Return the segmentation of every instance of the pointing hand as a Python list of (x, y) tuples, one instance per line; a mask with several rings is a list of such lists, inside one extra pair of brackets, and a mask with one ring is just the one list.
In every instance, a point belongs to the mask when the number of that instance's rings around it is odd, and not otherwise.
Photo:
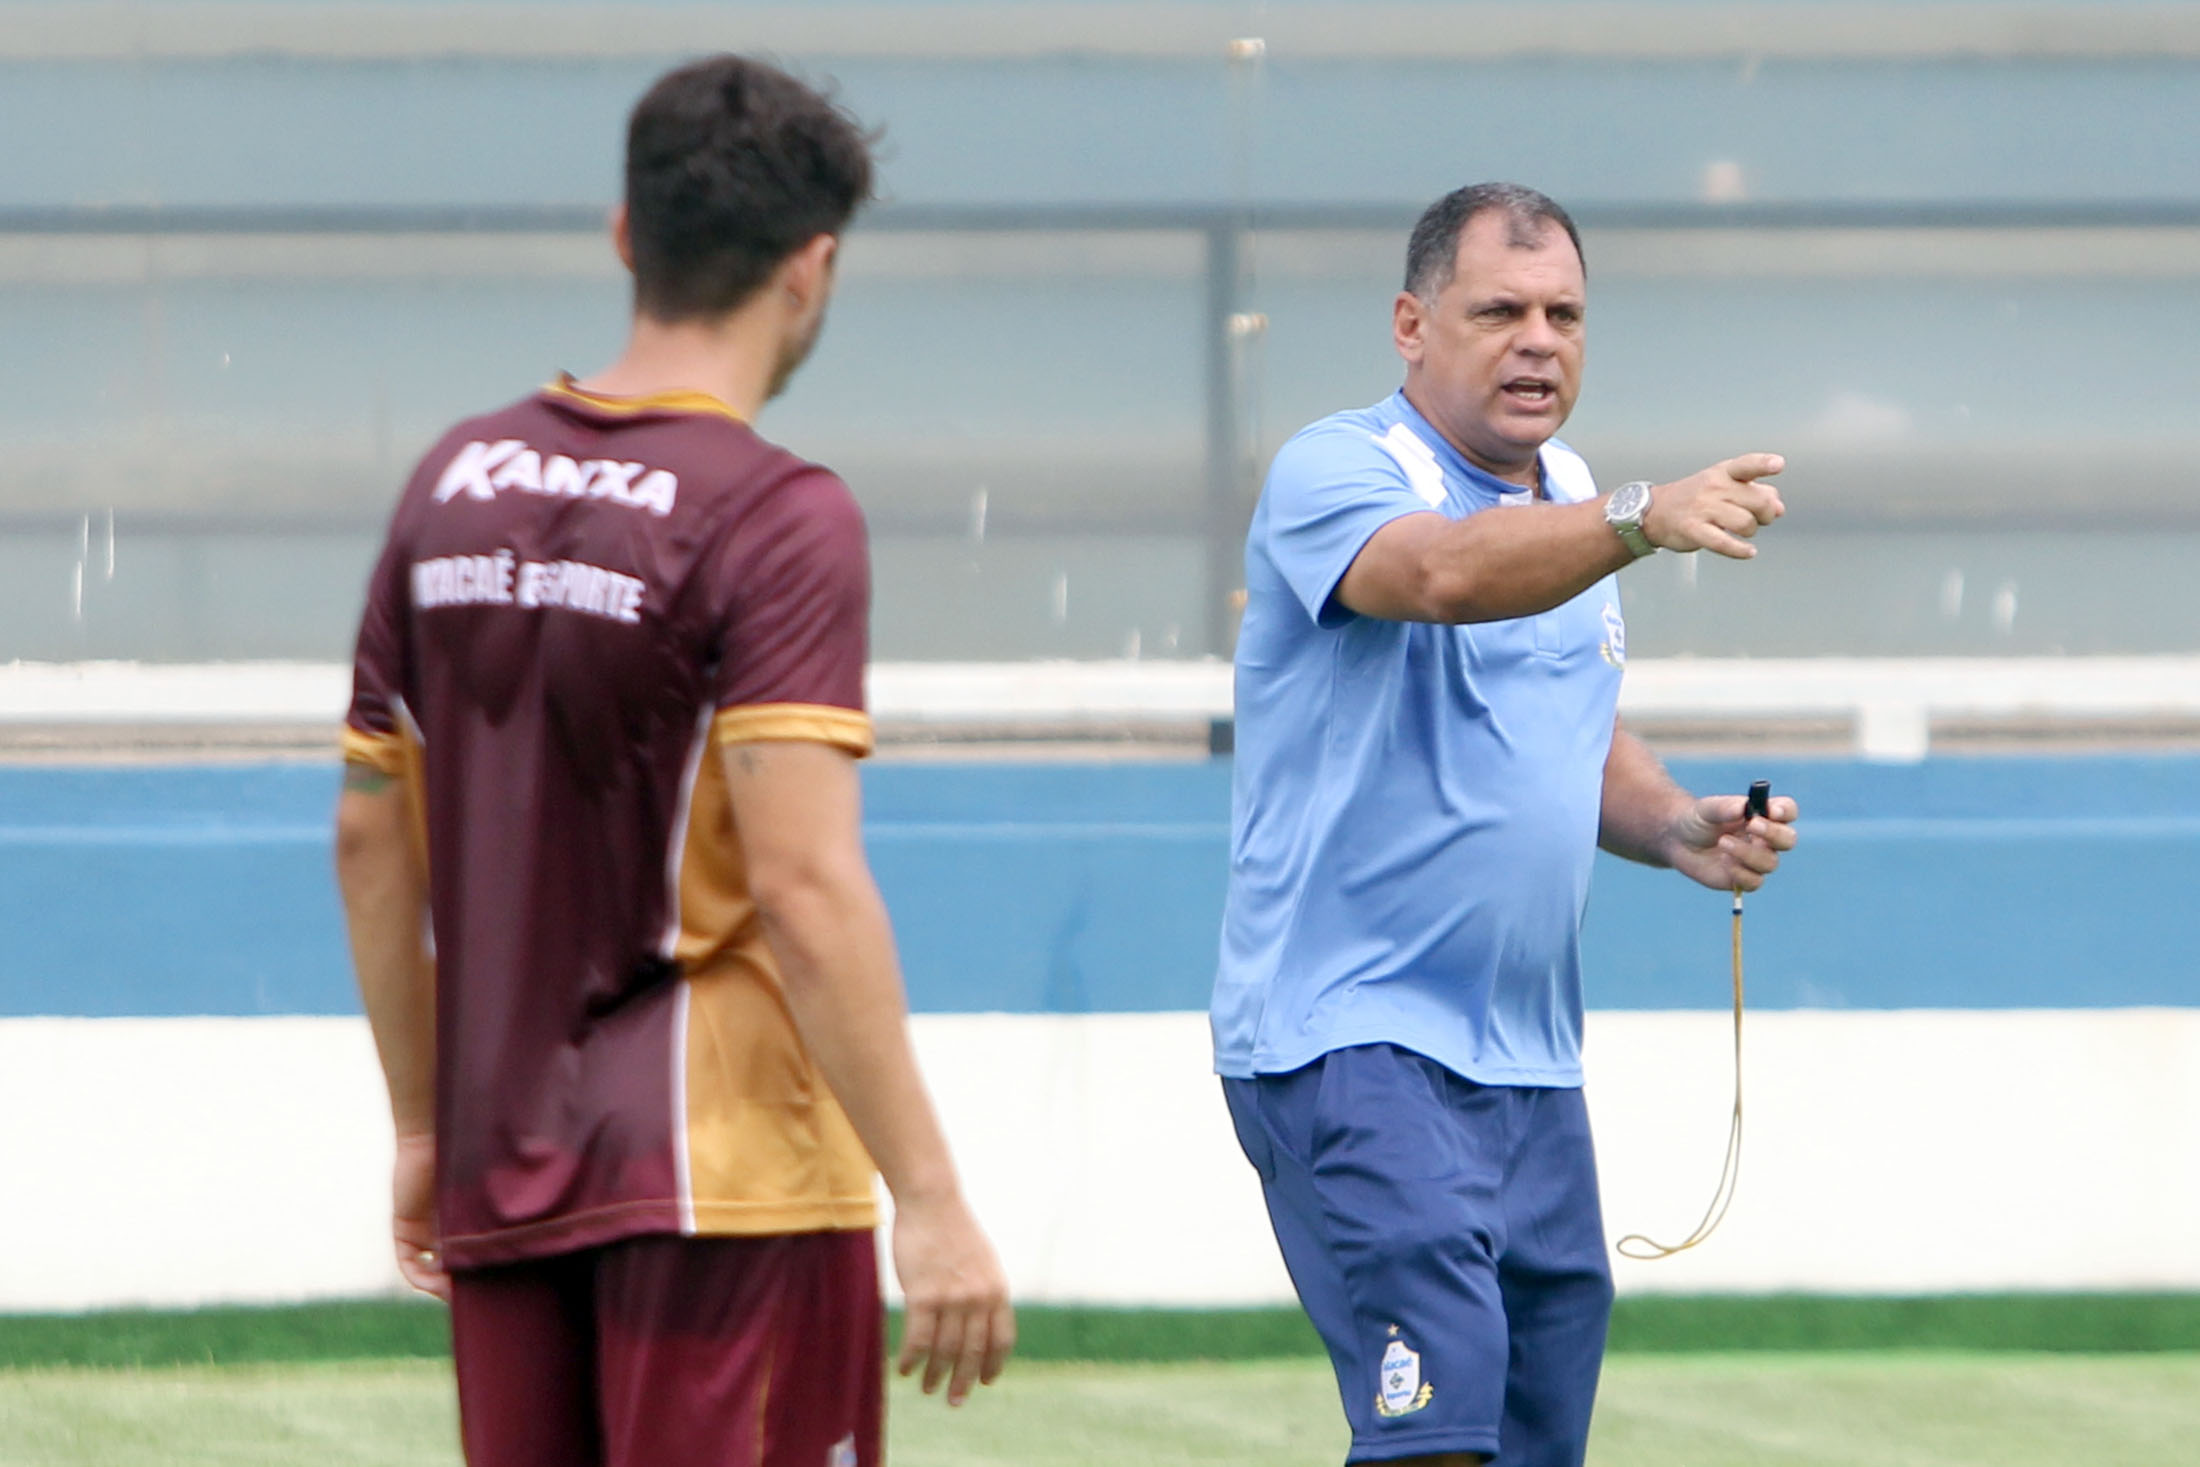
[(1735, 559), (1751, 559), (1756, 552), (1749, 539), (1784, 513), (1784, 506), (1775, 487), (1761, 481), (1781, 472), (1785, 461), (1780, 455), (1757, 453), (1726, 460), (1681, 480), (1655, 487), (1642, 527), (1645, 535), (1657, 546), (1678, 551), (1710, 550)]

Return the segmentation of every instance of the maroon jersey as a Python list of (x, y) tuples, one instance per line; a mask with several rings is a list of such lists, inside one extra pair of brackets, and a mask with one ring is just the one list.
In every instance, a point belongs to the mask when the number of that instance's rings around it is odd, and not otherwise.
[(761, 1234), (873, 1226), (872, 1165), (796, 1035), (746, 882), (716, 744), (761, 739), (815, 739), (863, 755), (872, 743), (862, 697), (869, 591), (865, 528), (851, 495), (834, 475), (767, 443), (715, 399), (690, 393), (623, 399), (586, 394), (566, 379), (511, 407), (457, 426), (426, 456), (403, 493), (371, 584), (357, 652), (345, 756), (406, 777), (418, 795), (430, 880), (437, 981), (438, 1218), (445, 1261), (459, 1269), (553, 1254), (647, 1233)]

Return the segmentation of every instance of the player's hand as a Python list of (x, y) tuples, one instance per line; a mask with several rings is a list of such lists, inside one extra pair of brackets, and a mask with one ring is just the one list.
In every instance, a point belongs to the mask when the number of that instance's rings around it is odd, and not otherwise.
[(992, 1383), (999, 1375), (1015, 1343), (1015, 1324), (1004, 1273), (990, 1244), (958, 1194), (938, 1199), (896, 1199), (892, 1246), (894, 1264), (905, 1298), (905, 1330), (896, 1368), (904, 1377), (923, 1366), (922, 1389), (930, 1395), (946, 1380), (948, 1405), (961, 1406), (976, 1383)]
[(448, 1303), (451, 1292), (450, 1280), (436, 1249), (437, 1236), (434, 1209), (434, 1177), (435, 1143), (432, 1134), (401, 1134), (397, 1137), (393, 1184), (393, 1238), (398, 1267), (407, 1284)]
[(1785, 512), (1776, 487), (1762, 481), (1783, 471), (1784, 459), (1778, 454), (1757, 453), (1726, 460), (1679, 481), (1655, 487), (1641, 529), (1654, 545), (1678, 551), (1708, 549), (1731, 558), (1746, 559), (1757, 554), (1749, 539)]
[(1746, 818), (1746, 797), (1739, 795), (1720, 795), (1697, 799), (1674, 820), (1667, 847), (1671, 866), (1703, 885), (1720, 891), (1756, 891), (1778, 866), (1781, 853), (1794, 849), (1799, 836), (1793, 826), (1799, 811), (1794, 799), (1779, 796), (1769, 800), (1767, 816)]

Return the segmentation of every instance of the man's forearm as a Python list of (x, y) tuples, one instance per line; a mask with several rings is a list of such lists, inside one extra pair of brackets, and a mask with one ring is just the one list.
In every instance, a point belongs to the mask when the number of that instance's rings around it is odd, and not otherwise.
[(359, 765), (347, 766), (346, 786), (338, 807), (336, 863), (356, 976), (389, 1090), (394, 1122), (399, 1134), (431, 1135), (434, 1123), (435, 991), (433, 964), (425, 943), (427, 881), (413, 843), (403, 783)]
[(1452, 523), (1440, 539), (1432, 568), (1447, 623), (1470, 624), (1537, 615), (1563, 604), (1598, 582), (1636, 559), (1604, 520), (1601, 500), (1589, 504), (1516, 506), (1472, 515)]
[(1672, 865), (1672, 844), (1677, 823), (1693, 806), (1693, 798), (1673, 780), (1649, 748), (1617, 722), (1605, 768), (1598, 844), (1606, 851), (1632, 861), (1657, 866)]
[(1562, 604), (1633, 560), (1632, 553), (1604, 520), (1601, 503), (1517, 506), (1487, 510), (1454, 520), (1435, 513), (1406, 515), (1385, 525), (1370, 538), (1338, 585), (1340, 603), (1360, 614), (1386, 619), (1456, 624), (1487, 622), (1538, 614)]
[(907, 1030), (907, 1007), (885, 908), (866, 867), (855, 857), (780, 886), (764, 908), (765, 929), (780, 967), (786, 997), (800, 1036), (899, 1204), (954, 1193), (958, 1186), (949, 1151), (915, 1061)]

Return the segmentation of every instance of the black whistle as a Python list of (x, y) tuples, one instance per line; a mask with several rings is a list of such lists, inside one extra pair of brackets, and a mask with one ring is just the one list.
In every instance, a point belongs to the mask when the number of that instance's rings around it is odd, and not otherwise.
[(1769, 818), (1769, 801), (1772, 787), (1768, 780), (1756, 780), (1750, 786), (1745, 801), (1745, 820), (1749, 818)]

